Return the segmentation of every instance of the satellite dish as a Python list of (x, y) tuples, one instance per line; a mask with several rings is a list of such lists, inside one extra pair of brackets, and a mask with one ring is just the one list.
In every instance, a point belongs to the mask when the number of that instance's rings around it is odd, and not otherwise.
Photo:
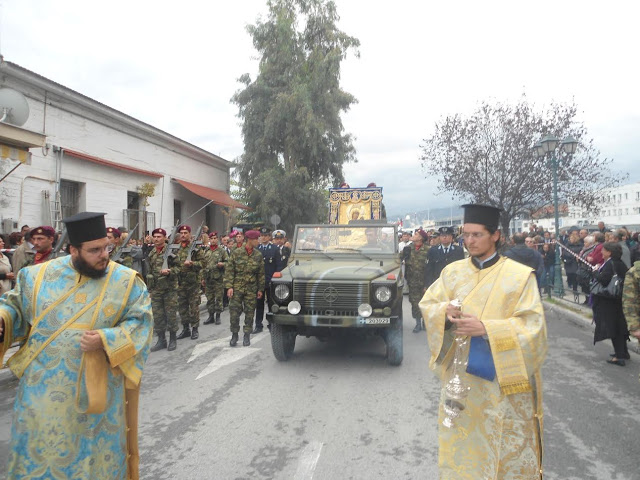
[(29, 116), (29, 107), (26, 98), (22, 93), (10, 88), (0, 88), (0, 122), (12, 124), (18, 126), (22, 126), (27, 120)]

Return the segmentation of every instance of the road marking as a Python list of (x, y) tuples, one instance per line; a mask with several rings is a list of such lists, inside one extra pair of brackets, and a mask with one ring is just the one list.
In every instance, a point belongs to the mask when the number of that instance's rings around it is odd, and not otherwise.
[(293, 480), (312, 480), (321, 452), (323, 446), (322, 442), (311, 441), (304, 449), (298, 463), (298, 467)]
[[(237, 347), (226, 347), (222, 348), (222, 352), (211, 361), (208, 366), (204, 368), (196, 378), (198, 380), (216, 371), (221, 368), (244, 358), (261, 350), (260, 348), (245, 347), (239, 346)], [(229, 338), (225, 338), (199, 344), (195, 346), (191, 356), (187, 363), (217, 347), (222, 347), (222, 345), (228, 345)], [(269, 337), (268, 332), (253, 336), (252, 340), (252, 346)]]
[(222, 347), (229, 344), (229, 338), (224, 338), (197, 344), (194, 348), (192, 352), (191, 356), (187, 362), (188, 363), (192, 362), (193, 360), (217, 347)]

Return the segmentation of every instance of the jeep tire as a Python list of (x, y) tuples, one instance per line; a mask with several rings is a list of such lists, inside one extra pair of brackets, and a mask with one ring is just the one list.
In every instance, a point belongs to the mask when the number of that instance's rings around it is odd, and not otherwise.
[(403, 336), (402, 321), (400, 320), (397, 325), (394, 325), (386, 329), (385, 339), (387, 350), (387, 361), (389, 365), (398, 366), (403, 362)]
[(271, 340), (273, 353), (277, 360), (282, 361), (286, 361), (290, 359), (294, 350), (296, 338), (296, 332), (292, 327), (273, 323), (271, 329)]

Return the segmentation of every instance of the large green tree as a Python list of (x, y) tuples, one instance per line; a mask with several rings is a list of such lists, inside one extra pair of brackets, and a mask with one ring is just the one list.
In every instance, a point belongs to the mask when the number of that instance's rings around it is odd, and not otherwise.
[(562, 139), (572, 135), (580, 144), (574, 156), (561, 156), (558, 172), (558, 195), (564, 201), (590, 210), (596, 207), (598, 199), (606, 189), (616, 186), (625, 176), (610, 172), (611, 159), (601, 158), (583, 123), (577, 120), (577, 107), (575, 103), (567, 104), (554, 103), (544, 110), (539, 110), (523, 95), (516, 104), (484, 101), (469, 117), (458, 114), (444, 118), (436, 123), (433, 135), (423, 141), (421, 160), (426, 177), (439, 176), (439, 191), (449, 192), (463, 200), (492, 205), (503, 209), (502, 228), (506, 232), (512, 219), (518, 215), (531, 215), (553, 204), (553, 176), (548, 157), (539, 158), (531, 147), (545, 135), (550, 134)]
[(237, 160), (236, 174), (241, 188), (245, 189), (249, 205), (259, 217), (266, 221), (275, 212), (283, 219), (283, 226), (290, 229), (295, 223), (314, 222), (329, 216), (324, 190), (343, 181), (343, 164), (356, 159), (351, 135), (345, 132), (340, 116), (357, 100), (340, 88), (340, 66), (350, 49), (358, 56), (359, 41), (337, 28), (339, 18), (334, 1), (318, 0), (269, 0), (267, 18), (247, 27), (260, 58), (258, 75), (254, 80), (246, 73), (238, 80), (243, 86), (231, 99), (239, 107), (245, 151)]

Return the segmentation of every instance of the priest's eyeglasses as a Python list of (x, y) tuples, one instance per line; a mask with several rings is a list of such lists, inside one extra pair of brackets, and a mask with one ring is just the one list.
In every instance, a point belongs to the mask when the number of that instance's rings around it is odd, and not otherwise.
[(471, 239), (478, 240), (489, 234), (486, 232), (464, 232), (462, 235), (465, 240)]
[(113, 245), (109, 244), (104, 247), (96, 247), (88, 249), (82, 249), (85, 251), (89, 254), (92, 255), (96, 256), (100, 255), (103, 251), (110, 253), (113, 251), (114, 247)]

